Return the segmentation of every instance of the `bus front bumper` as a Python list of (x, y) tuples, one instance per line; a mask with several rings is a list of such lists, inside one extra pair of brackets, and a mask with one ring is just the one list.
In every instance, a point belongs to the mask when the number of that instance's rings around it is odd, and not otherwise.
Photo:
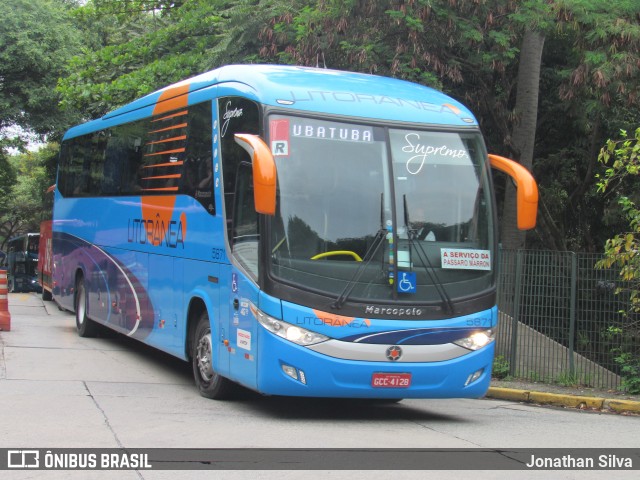
[[(265, 394), (295, 396), (348, 398), (478, 398), (483, 396), (489, 388), (494, 351), (494, 342), (476, 351), (465, 350), (465, 354), (447, 360), (416, 362), (358, 360), (339, 358), (323, 354), (285, 340), (259, 327), (258, 338), (261, 353), (257, 363), (257, 390)], [(434, 350), (442, 350), (443, 345), (433, 345)]]

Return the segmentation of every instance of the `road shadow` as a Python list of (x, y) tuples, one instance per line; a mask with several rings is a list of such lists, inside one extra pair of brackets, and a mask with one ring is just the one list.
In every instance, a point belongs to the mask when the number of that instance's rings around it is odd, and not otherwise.
[(278, 418), (284, 420), (321, 421), (331, 420), (348, 421), (359, 421), (366, 420), (392, 423), (398, 420), (456, 423), (466, 423), (469, 421), (463, 417), (448, 415), (429, 408), (428, 400), (420, 400), (421, 406), (415, 406), (415, 402), (409, 404), (401, 401), (396, 403), (383, 400), (361, 399), (319, 398), (264, 396), (250, 391), (245, 398), (240, 400), (243, 406), (253, 412), (272, 418)]
[[(420, 405), (416, 407), (416, 402), (385, 400), (270, 396), (263, 395), (238, 385), (233, 399), (223, 401), (234, 403), (237, 407), (265, 417), (287, 420), (319, 421), (336, 420), (347, 421), (351, 420), (356, 421), (369, 420), (379, 422), (393, 422), (399, 419), (413, 421), (465, 423), (469, 421), (463, 416), (453, 416), (438, 412), (436, 406), (430, 408), (428, 399), (420, 400)], [(94, 340), (99, 343), (95, 348), (111, 350), (126, 350), (139, 357), (141, 361), (150, 362), (193, 385), (193, 396), (199, 396), (198, 391), (194, 384), (191, 364), (164, 352), (106, 328), (100, 328)], [(75, 335), (75, 324), (62, 327), (67, 333)]]

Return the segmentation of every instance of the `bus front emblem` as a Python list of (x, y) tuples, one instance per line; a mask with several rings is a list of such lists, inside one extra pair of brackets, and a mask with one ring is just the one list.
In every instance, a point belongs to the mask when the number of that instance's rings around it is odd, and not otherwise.
[(388, 360), (393, 361), (397, 361), (401, 358), (402, 354), (403, 353), (401, 348), (397, 346), (390, 346), (386, 351), (386, 356)]

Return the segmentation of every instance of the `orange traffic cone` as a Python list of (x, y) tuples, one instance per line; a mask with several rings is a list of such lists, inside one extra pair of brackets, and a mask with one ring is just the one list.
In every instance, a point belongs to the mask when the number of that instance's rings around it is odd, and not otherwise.
[(7, 271), (5, 270), (0, 270), (0, 331), (10, 331), (11, 327), (11, 319), (8, 307), (8, 294)]

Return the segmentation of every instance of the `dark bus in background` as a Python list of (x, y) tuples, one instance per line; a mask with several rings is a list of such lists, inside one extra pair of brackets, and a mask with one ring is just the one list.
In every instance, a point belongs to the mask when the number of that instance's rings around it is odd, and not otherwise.
[(12, 238), (8, 242), (6, 264), (8, 279), (8, 288), (9, 292), (40, 292), (41, 288), (37, 276), (38, 252), (40, 235), (37, 233), (29, 233)]

